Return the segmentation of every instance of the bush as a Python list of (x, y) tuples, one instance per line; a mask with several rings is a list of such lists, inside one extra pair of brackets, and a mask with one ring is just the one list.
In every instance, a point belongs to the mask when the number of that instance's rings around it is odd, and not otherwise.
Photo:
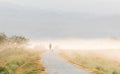
[(0, 67), (0, 74), (9, 74), (8, 70), (6, 70), (8, 69), (4, 67)]

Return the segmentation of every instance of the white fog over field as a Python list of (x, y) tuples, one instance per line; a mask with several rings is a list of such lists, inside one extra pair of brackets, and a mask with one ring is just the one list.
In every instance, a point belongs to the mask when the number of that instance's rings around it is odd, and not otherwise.
[(111, 50), (116, 49), (114, 50), (118, 49), (116, 50), (120, 49), (120, 40), (118, 39), (119, 40), (113, 39), (63, 39), (53, 40), (47, 39), (49, 40), (41, 40), (31, 41), (29, 44), (30, 47), (32, 48), (37, 46), (38, 45), (44, 48), (48, 49), (49, 48), (49, 44), (53, 44), (52, 45), (53, 50), (63, 49), (67, 50), (71, 49), (76, 50)]

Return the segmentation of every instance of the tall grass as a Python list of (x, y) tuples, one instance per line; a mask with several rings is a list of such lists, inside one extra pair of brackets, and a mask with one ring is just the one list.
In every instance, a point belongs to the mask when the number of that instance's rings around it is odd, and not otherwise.
[(33, 51), (29, 51), (21, 47), (7, 47), (5, 48), (3, 49), (5, 50), (0, 51), (0, 74), (34, 74), (38, 73), (42, 71), (44, 71), (44, 69), (43, 65), (39, 63), (40, 57), (40, 52)]
[(76, 51), (70, 50), (72, 51), (68, 51), (63, 50), (60, 54), (66, 59), (72, 63), (73, 63), (89, 70), (89, 72), (90, 70), (92, 74), (120, 74), (120, 63), (118, 63), (118, 62), (107, 59), (105, 57), (101, 57), (97, 56), (94, 54), (84, 51), (85, 52), (81, 51)]

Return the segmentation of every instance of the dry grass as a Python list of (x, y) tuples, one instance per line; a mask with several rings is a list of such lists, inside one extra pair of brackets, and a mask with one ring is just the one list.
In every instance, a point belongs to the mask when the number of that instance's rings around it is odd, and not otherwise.
[(120, 52), (119, 50), (101, 50), (103, 51), (99, 50), (93, 50), (95, 51), (89, 50), (90, 51), (84, 50), (86, 51), (82, 50), (61, 50), (61, 53), (60, 54), (69, 61), (75, 64), (87, 69), (93, 73), (94, 74), (120, 74), (120, 59), (118, 59), (120, 54), (118, 56), (118, 52)]
[(39, 62), (38, 64), (38, 61), (40, 61), (40, 54), (44, 51), (29, 51), (28, 49), (26, 50), (25, 48), (17, 46), (12, 46), (14, 47), (9, 46), (11, 47), (4, 47), (4, 50), (3, 48), (2, 50), (3, 47), (0, 48), (2, 49), (0, 52), (0, 74), (35, 74), (40, 73), (45, 70), (45, 69), (41, 63)]

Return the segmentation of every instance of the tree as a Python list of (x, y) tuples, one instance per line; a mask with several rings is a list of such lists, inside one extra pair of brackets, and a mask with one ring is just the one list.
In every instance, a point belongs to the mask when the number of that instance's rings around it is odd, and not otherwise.
[(22, 36), (17, 36), (15, 35), (11, 37), (10, 40), (12, 42), (17, 43), (21, 44), (19, 43), (24, 43), (28, 42), (28, 39)]
[(2, 43), (7, 40), (7, 36), (3, 33), (0, 33), (0, 43)]

